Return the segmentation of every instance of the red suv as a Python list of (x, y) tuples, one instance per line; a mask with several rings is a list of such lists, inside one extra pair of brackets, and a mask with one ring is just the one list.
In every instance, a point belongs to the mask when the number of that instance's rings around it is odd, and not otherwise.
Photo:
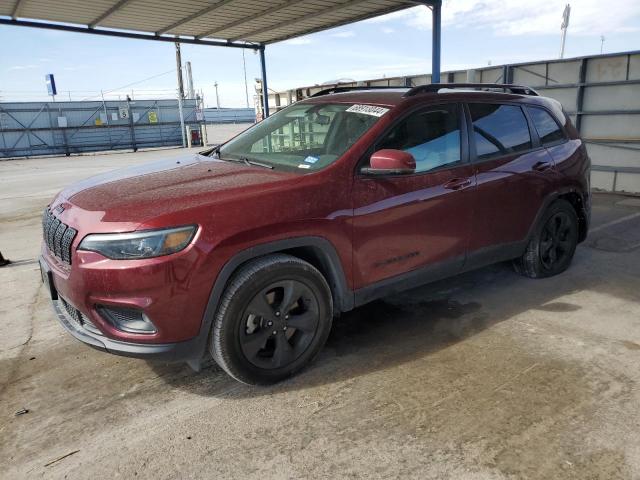
[(201, 154), (136, 167), (88, 179), (63, 190), (45, 211), (41, 268), (62, 325), (76, 338), (98, 349), (121, 355), (188, 362), (196, 369), (207, 352), (235, 379), (252, 384), (270, 384), (294, 373), (316, 356), (327, 339), (334, 317), (377, 298), (496, 262), (512, 260), (518, 272), (530, 277), (545, 277), (563, 272), (571, 262), (576, 246), (587, 236), (590, 214), (590, 161), (584, 145), (560, 104), (520, 85), (441, 84), (410, 88), (330, 89), (282, 110), (221, 146)]

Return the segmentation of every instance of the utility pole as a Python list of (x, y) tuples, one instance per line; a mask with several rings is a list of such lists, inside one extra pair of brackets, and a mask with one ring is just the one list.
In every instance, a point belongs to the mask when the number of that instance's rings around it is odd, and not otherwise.
[(243, 65), (244, 77), (245, 88), (246, 102), (246, 107), (249, 108), (249, 97), (247, 79), (246, 65), (245, 56), (245, 50), (243, 47), (242, 52)]
[(183, 148), (186, 148), (187, 144), (186, 134), (185, 130), (185, 126), (183, 108), (183, 99), (182, 95), (180, 91), (178, 91), (178, 101), (179, 115), (181, 127), (182, 144)]
[(182, 67), (180, 46), (180, 42), (175, 42), (176, 56), (176, 62), (178, 85), (178, 101), (179, 115), (181, 127), (182, 144), (184, 149), (187, 146), (186, 137), (184, 117), (183, 107), (184, 93), (184, 89), (182, 73)]
[(219, 109), (220, 107), (220, 103), (218, 89), (218, 85), (217, 80), (214, 84), (216, 96), (216, 108)]
[(184, 99), (184, 89), (182, 73), (182, 65), (181, 58), (180, 43), (175, 41), (176, 57), (177, 78), (178, 82), (178, 93), (180, 98)]
[(601, 43), (600, 54), (603, 54), (603, 49), (605, 40), (605, 36), (601, 35), (600, 37)]
[(566, 4), (565, 8), (563, 12), (563, 21), (561, 25), (562, 35), (560, 55), (560, 59), (564, 58), (565, 46), (567, 30), (569, 25), (569, 21), (571, 9), (570, 4)]

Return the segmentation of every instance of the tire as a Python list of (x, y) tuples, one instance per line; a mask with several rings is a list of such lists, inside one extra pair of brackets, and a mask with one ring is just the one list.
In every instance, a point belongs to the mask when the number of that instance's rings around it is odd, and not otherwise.
[(556, 275), (566, 270), (571, 262), (577, 245), (579, 232), (578, 218), (574, 208), (569, 202), (560, 199), (553, 202), (544, 213), (523, 255), (513, 262), (514, 268), (519, 274), (532, 278), (544, 278)]
[(243, 383), (253, 385), (266, 385), (278, 382), (294, 374), (314, 359), (324, 345), (331, 329), (333, 314), (333, 306), (330, 288), (322, 274), (310, 264), (296, 257), (283, 254), (275, 254), (251, 261), (240, 268), (232, 277), (223, 295), (215, 317), (209, 346), (210, 352), (216, 363), (235, 379)]

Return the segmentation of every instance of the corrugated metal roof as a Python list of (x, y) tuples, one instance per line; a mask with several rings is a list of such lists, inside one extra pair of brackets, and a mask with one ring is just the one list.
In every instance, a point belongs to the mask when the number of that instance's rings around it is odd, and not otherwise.
[(0, 3), (0, 15), (16, 19), (66, 23), (97, 28), (105, 28), (163, 35), (171, 35), (204, 39), (252, 42), (267, 44), (381, 15), (414, 6), (418, 2), (408, 0), (177, 0), (5, 0)]

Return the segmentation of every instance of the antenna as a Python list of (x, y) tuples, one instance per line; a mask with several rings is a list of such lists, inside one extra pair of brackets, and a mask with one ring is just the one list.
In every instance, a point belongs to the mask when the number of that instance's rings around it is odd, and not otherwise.
[(565, 44), (566, 40), (567, 28), (568, 30), (571, 9), (570, 4), (566, 4), (565, 8), (563, 12), (563, 21), (561, 25), (562, 35), (560, 55), (560, 59), (564, 58)]

